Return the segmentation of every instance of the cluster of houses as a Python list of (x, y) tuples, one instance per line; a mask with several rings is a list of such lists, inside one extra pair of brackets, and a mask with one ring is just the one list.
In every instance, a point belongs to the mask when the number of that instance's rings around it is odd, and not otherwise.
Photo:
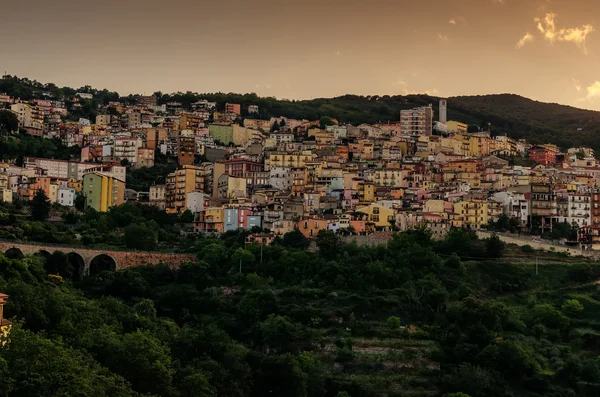
[[(86, 205), (101, 212), (127, 201), (138, 201), (157, 206), (169, 213), (193, 212), (195, 230), (207, 233), (221, 233), (240, 228), (261, 230), (275, 236), (297, 229), (310, 238), (323, 229), (349, 234), (368, 234), (378, 230), (405, 230), (420, 227), (429, 227), (436, 238), (443, 238), (452, 227), (478, 229), (498, 219), (503, 214), (518, 221), (520, 230), (547, 232), (560, 222), (579, 228), (581, 241), (591, 246), (600, 242), (600, 192), (597, 188), (600, 167), (591, 148), (572, 148), (563, 152), (554, 144), (535, 145), (485, 131), (469, 132), (467, 124), (446, 119), (447, 101), (441, 100), (436, 122), (432, 105), (402, 111), (398, 121), (372, 125), (343, 125), (334, 120), (328, 123), (279, 117), (262, 120), (256, 105), (222, 104), (201, 100), (185, 108), (178, 102), (159, 104), (154, 96), (142, 96), (134, 106), (114, 101), (102, 107), (94, 123), (84, 119), (76, 123), (51, 123), (64, 115), (59, 103), (22, 102), (14, 100), (10, 107), (17, 114), (21, 127), (29, 132), (42, 117), (40, 136), (60, 138), (66, 145), (81, 145), (81, 158), (73, 162), (27, 157), (21, 167), (11, 164), (0, 165), (0, 196), (5, 202), (16, 198), (31, 199), (37, 189), (43, 189), (51, 200), (70, 207), (78, 193), (85, 197)], [(165, 184), (151, 186), (148, 192), (135, 192), (125, 188), (127, 168), (153, 167), (157, 155), (178, 164), (177, 170), (165, 176)], [(11, 101), (5, 96), (0, 96), (0, 101)]]

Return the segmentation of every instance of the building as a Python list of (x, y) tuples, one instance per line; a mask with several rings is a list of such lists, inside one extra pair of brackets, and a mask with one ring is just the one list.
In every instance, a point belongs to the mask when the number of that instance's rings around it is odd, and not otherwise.
[(82, 188), (86, 201), (86, 208), (92, 208), (99, 212), (106, 212), (110, 207), (119, 205), (124, 203), (125, 191), (125, 182), (107, 174), (97, 172), (84, 175)]
[(5, 202), (12, 203), (12, 191), (9, 185), (9, 163), (0, 163), (0, 201)]
[(448, 132), (461, 133), (467, 133), (468, 128), (467, 124), (456, 121), (447, 121), (446, 124), (448, 131)]
[(454, 204), (454, 212), (462, 222), (463, 226), (470, 229), (478, 229), (488, 224), (489, 220), (488, 205), (487, 201), (479, 200), (470, 200), (468, 201), (462, 201)]
[(179, 121), (179, 130), (191, 130), (196, 131), (204, 127), (204, 118), (199, 115), (191, 113), (185, 113), (181, 114)]
[(198, 213), (204, 211), (205, 208), (209, 206), (210, 202), (210, 197), (207, 193), (196, 192), (191, 192), (187, 194), (187, 209), (193, 213)]
[(447, 100), (442, 98), (439, 102), (439, 122), (445, 124), (447, 121)]
[(138, 149), (142, 146), (142, 142), (140, 138), (124, 138), (120, 139), (115, 139), (114, 143), (113, 156), (120, 160), (126, 160), (130, 164), (135, 164), (137, 160), (138, 153)]
[(68, 207), (73, 207), (75, 204), (75, 196), (76, 194), (75, 189), (66, 187), (59, 187), (57, 197), (57, 202), (61, 205)]
[(401, 135), (410, 136), (428, 136), (432, 135), (433, 123), (433, 110), (431, 106), (427, 106), (408, 110), (402, 110), (400, 116)]
[[(4, 307), (7, 303), (8, 298), (9, 296), (5, 294), (1, 293), (0, 294), (0, 340), (4, 339), (8, 334), (11, 328), (11, 322), (8, 320), (4, 318)], [(4, 344), (5, 342), (6, 341), (1, 342)]]
[(96, 125), (104, 125), (102, 126), (110, 125), (111, 123), (111, 115), (105, 114), (101, 115), (97, 115), (96, 118)]
[(251, 114), (258, 114), (259, 112), (259, 106), (257, 105), (249, 105), (248, 108), (248, 113)]
[(544, 166), (555, 165), (558, 152), (558, 148), (552, 146), (554, 145), (540, 145), (532, 147), (529, 151), (529, 158)]
[(44, 117), (42, 109), (34, 105), (23, 103), (19, 103), (11, 105), (11, 110), (16, 113), (19, 124), (19, 128), (27, 130), (30, 135), (41, 136), (43, 131)]
[(165, 208), (165, 185), (154, 185), (149, 187), (149, 204), (157, 207), (164, 210)]
[(138, 147), (136, 160), (135, 163), (135, 168), (147, 167), (149, 168), (154, 166), (154, 162), (155, 150), (149, 148), (143, 147)]
[(178, 146), (178, 163), (180, 166), (189, 165), (193, 165), (194, 163), (196, 152), (196, 142), (194, 136), (180, 136), (177, 138)]
[(152, 95), (153, 96), (139, 96), (137, 100), (138, 105), (146, 107), (149, 107), (156, 106), (157, 102), (157, 101), (156, 97)]
[(530, 218), (529, 225), (532, 230), (540, 229), (543, 234), (547, 229), (552, 230), (553, 219), (557, 218), (558, 212), (557, 198), (552, 186), (545, 184), (532, 184), (530, 187), (530, 192), (529, 196), (530, 200)]
[(165, 210), (169, 213), (180, 213), (185, 212), (188, 208), (188, 193), (195, 192), (205, 192), (205, 187), (206, 177), (204, 168), (191, 165), (186, 165), (167, 176), (165, 188)]
[(228, 145), (233, 142), (233, 127), (229, 124), (209, 124), (208, 129), (209, 127), (209, 135), (213, 138), (215, 142), (218, 142), (224, 145)]
[(236, 114), (238, 115), (241, 114), (241, 108), (240, 104), (225, 103), (225, 113)]

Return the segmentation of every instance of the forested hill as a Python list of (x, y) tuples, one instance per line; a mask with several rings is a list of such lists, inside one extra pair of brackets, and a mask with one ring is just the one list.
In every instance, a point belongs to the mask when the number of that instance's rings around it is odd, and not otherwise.
[[(584, 145), (600, 149), (600, 112), (580, 109), (568, 106), (540, 102), (510, 94), (452, 97), (448, 101), (448, 119), (485, 127), (490, 123), (492, 132), (501, 135), (505, 134), (515, 138), (524, 138), (533, 143), (555, 143), (563, 148)], [(368, 96), (348, 95), (332, 98), (319, 98), (308, 100), (281, 100), (271, 97), (259, 97), (255, 94), (217, 93), (207, 93), (201, 94), (188, 91), (169, 94), (156, 92), (159, 104), (175, 101), (180, 102), (187, 108), (200, 99), (215, 101), (221, 111), (227, 102), (241, 104), (243, 113), (249, 104), (259, 105), (261, 118), (284, 116), (294, 118), (316, 120), (324, 116), (332, 117), (343, 123), (357, 124), (398, 121), (400, 110), (433, 104), (436, 114), (439, 98), (426, 95), (388, 96)], [(65, 98), (68, 107), (76, 92), (92, 93), (95, 99), (91, 101), (84, 101), (83, 113), (80, 107), (73, 116), (93, 119), (98, 112), (98, 105), (107, 105), (110, 100), (134, 104), (138, 95), (121, 96), (117, 93), (85, 86), (78, 89), (40, 83), (36, 81), (12, 76), (5, 76), (0, 82), (0, 92), (27, 100), (39, 97)]]

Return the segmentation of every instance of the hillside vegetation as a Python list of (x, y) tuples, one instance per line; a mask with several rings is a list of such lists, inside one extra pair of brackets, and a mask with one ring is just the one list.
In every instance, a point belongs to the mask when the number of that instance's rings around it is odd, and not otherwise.
[[(448, 103), (448, 118), (487, 129), (490, 122), (493, 134), (507, 135), (516, 138), (524, 138), (533, 143), (555, 143), (563, 148), (584, 145), (600, 149), (600, 112), (580, 109), (568, 106), (534, 101), (515, 94), (450, 97)], [(168, 94), (156, 92), (159, 104), (175, 101), (183, 103), (184, 107), (189, 108), (190, 104), (200, 99), (215, 101), (222, 110), (227, 102), (242, 104), (243, 114), (248, 105), (259, 105), (261, 118), (285, 116), (292, 118), (316, 120), (327, 115), (344, 123), (357, 124), (399, 121), (399, 110), (432, 104), (437, 114), (437, 105), (439, 98), (426, 95), (388, 96), (368, 96), (346, 95), (334, 98), (320, 98), (308, 100), (281, 100), (270, 97), (259, 97), (255, 94), (181, 92)], [(83, 106), (74, 111), (73, 118), (86, 117), (93, 120), (98, 111), (98, 105), (105, 105), (116, 100), (132, 104), (136, 102), (137, 95), (122, 97), (117, 93), (85, 86), (78, 89), (40, 83), (34, 80), (6, 77), (0, 80), (0, 91), (26, 100), (40, 97), (67, 98), (67, 108), (76, 92), (85, 92), (95, 95), (92, 101), (82, 100)]]
[(16, 323), (6, 344), (0, 348), (0, 396), (229, 396), (351, 397), (468, 395), (472, 397), (597, 396), (600, 391), (600, 363), (597, 352), (600, 345), (600, 293), (594, 281), (600, 277), (599, 265), (555, 256), (553, 262), (540, 265), (538, 274), (530, 263), (513, 264), (498, 237), (479, 241), (474, 235), (456, 229), (443, 241), (435, 243), (425, 231), (398, 234), (384, 247), (362, 247), (342, 244), (332, 232), (321, 231), (317, 237), (318, 253), (307, 251), (307, 240), (297, 231), (268, 246), (245, 245), (246, 231), (229, 232), (218, 238), (206, 238), (196, 243), (197, 261), (173, 269), (167, 266), (131, 268), (123, 271), (105, 273), (74, 283), (68, 266), (60, 266), (56, 275), (42, 257), (10, 257), (0, 254), (0, 291), (11, 295), (5, 314)]

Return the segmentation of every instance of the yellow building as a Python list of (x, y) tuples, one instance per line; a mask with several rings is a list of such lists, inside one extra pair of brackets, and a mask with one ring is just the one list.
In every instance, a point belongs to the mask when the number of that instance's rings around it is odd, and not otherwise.
[(489, 210), (487, 201), (479, 200), (473, 200), (469, 201), (465, 201), (454, 203), (454, 212), (462, 221), (464, 227), (472, 229), (478, 229), (488, 224), (489, 219), (488, 216), (488, 210)]
[(224, 207), (209, 207), (205, 209), (205, 216), (204, 220), (206, 225), (206, 231), (224, 232)]
[(3, 309), (5, 304), (7, 303), (8, 295), (0, 293), (0, 342), (2, 345), (7, 342), (5, 339), (9, 332), (11, 328), (11, 322), (4, 318)]
[(202, 192), (206, 193), (206, 177), (204, 168), (191, 165), (184, 165), (183, 167), (168, 175), (166, 179), (165, 190), (165, 209), (167, 213), (182, 213), (186, 211), (187, 205), (188, 193), (193, 192)]
[(370, 204), (370, 205), (356, 208), (356, 212), (358, 212), (367, 215), (367, 221), (374, 223), (377, 228), (383, 228), (387, 229), (391, 226), (391, 222), (395, 220), (393, 210), (386, 208), (376, 204)]
[(456, 121), (448, 121), (445, 123), (447, 127), (449, 132), (466, 133), (467, 133), (468, 126), (467, 124)]
[(386, 168), (384, 169), (379, 169), (374, 171), (371, 177), (371, 179), (376, 186), (397, 187), (401, 187), (404, 176), (404, 172), (400, 169), (392, 169)]
[(371, 203), (375, 201), (375, 184), (368, 182), (362, 182), (358, 184), (357, 190), (359, 203)]
[(441, 215), (444, 220), (448, 218), (446, 210), (446, 205), (450, 205), (448, 201), (443, 200), (431, 199), (425, 202), (423, 210), (424, 212), (439, 215)]
[(312, 151), (308, 150), (309, 151), (296, 152), (292, 153), (276, 152), (272, 152), (269, 156), (269, 158), (265, 160), (265, 166), (267, 169), (279, 167), (304, 167), (307, 162), (317, 158), (317, 156)]
[(72, 178), (68, 180), (67, 186), (68, 188), (72, 188), (73, 189), (77, 192), (81, 192), (82, 190), (82, 181), (77, 181), (76, 179)]
[(106, 212), (110, 207), (124, 204), (125, 182), (107, 174), (96, 172), (88, 174), (84, 175), (83, 182), (83, 193), (86, 198), (86, 207), (94, 209), (99, 212)]

